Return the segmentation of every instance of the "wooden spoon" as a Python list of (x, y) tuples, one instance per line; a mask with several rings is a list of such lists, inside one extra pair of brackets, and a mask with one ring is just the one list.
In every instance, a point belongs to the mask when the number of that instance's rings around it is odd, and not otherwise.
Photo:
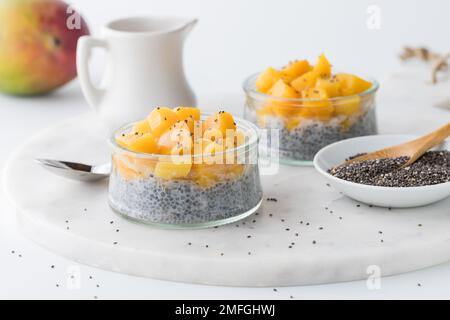
[(386, 148), (357, 157), (347, 161), (347, 163), (355, 162), (356, 161), (373, 160), (385, 158), (409, 157), (409, 160), (402, 167), (406, 167), (411, 165), (427, 151), (443, 142), (446, 138), (450, 136), (450, 122), (442, 127), (424, 136), (403, 144)]

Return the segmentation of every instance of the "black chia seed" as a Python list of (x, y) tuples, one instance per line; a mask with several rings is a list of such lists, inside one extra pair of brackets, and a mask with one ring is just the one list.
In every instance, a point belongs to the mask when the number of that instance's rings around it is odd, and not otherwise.
[(330, 169), (329, 173), (334, 176), (341, 179), (361, 184), (388, 187), (413, 187), (433, 185), (450, 182), (450, 151), (429, 151), (410, 166), (402, 168), (401, 166), (408, 161), (408, 157), (388, 158), (383, 159), (362, 161), (345, 164)]

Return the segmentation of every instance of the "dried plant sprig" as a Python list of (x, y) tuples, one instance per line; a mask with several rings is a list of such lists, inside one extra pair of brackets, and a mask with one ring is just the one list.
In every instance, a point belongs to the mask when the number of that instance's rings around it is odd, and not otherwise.
[(432, 70), (431, 82), (434, 84), (438, 83), (437, 74), (439, 71), (447, 70), (448, 68), (448, 64), (447, 60), (450, 58), (450, 53), (447, 54), (443, 56), (439, 59), (434, 62)]
[(400, 59), (405, 61), (411, 59), (416, 58), (425, 62), (432, 64), (431, 81), (435, 85), (438, 81), (437, 76), (438, 72), (448, 70), (448, 66), (449, 66), (447, 61), (450, 57), (450, 53), (443, 55), (432, 51), (425, 47), (407, 47), (407, 46), (403, 48), (403, 52), (400, 55)]

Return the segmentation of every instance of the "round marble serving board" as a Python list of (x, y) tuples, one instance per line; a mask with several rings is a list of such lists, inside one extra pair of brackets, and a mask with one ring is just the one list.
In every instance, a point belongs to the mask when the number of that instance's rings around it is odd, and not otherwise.
[(196, 283), (233, 286), (283, 286), (316, 284), (363, 279), (378, 266), (382, 276), (405, 272), (441, 263), (450, 260), (450, 199), (425, 207), (405, 210), (370, 207), (347, 198), (333, 189), (310, 167), (280, 167), (278, 174), (261, 177), (265, 194), (263, 205), (258, 213), (238, 223), (211, 229), (199, 230), (162, 230), (131, 222), (116, 215), (107, 205), (107, 181), (89, 184), (70, 181), (51, 174), (34, 163), (33, 158), (51, 158), (98, 163), (108, 161), (109, 153), (101, 128), (92, 114), (86, 114), (57, 125), (31, 138), (12, 155), (5, 173), (5, 190), (16, 207), (23, 232), (34, 241), (54, 252), (79, 262), (122, 273), (167, 280)]

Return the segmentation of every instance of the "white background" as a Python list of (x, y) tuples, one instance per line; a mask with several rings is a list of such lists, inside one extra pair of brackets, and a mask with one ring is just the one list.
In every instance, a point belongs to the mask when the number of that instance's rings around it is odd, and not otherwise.
[[(100, 0), (76, 0), (72, 2), (86, 18), (94, 34), (98, 33), (102, 24), (111, 19), (133, 15), (174, 14), (199, 17), (200, 22), (187, 41), (185, 56), (186, 73), (197, 94), (216, 92), (238, 92), (244, 77), (269, 65), (282, 65), (292, 59), (305, 57), (313, 59), (321, 52), (325, 52), (338, 70), (360, 71), (382, 80), (401, 67), (397, 56), (403, 45), (427, 45), (439, 51), (450, 51), (450, 2), (443, 0), (414, 1), (318, 0), (313, 1), (291, 0), (264, 1), (248, 0), (161, 0), (157, 1), (141, 0), (114, 1)], [(0, 298), (95, 298), (210, 298), (214, 299), (243, 298), (355, 298), (450, 298), (450, 264), (411, 273), (382, 279), (380, 290), (368, 290), (365, 281), (308, 287), (279, 288), (276, 292), (271, 288), (227, 288), (180, 284), (126, 276), (79, 265), (48, 252), (22, 237), (17, 231), (12, 210), (0, 192)], [(4, 165), (14, 147), (29, 136), (54, 123), (89, 110), (75, 80), (68, 86), (48, 96), (36, 98), (20, 98), (0, 96), (0, 168)], [(380, 8), (380, 29), (367, 28), (368, 8), (372, 4)], [(74, 266), (79, 267), (80, 288), (67, 288), (68, 272)], [(96, 77), (101, 69), (101, 54), (93, 61)]]

